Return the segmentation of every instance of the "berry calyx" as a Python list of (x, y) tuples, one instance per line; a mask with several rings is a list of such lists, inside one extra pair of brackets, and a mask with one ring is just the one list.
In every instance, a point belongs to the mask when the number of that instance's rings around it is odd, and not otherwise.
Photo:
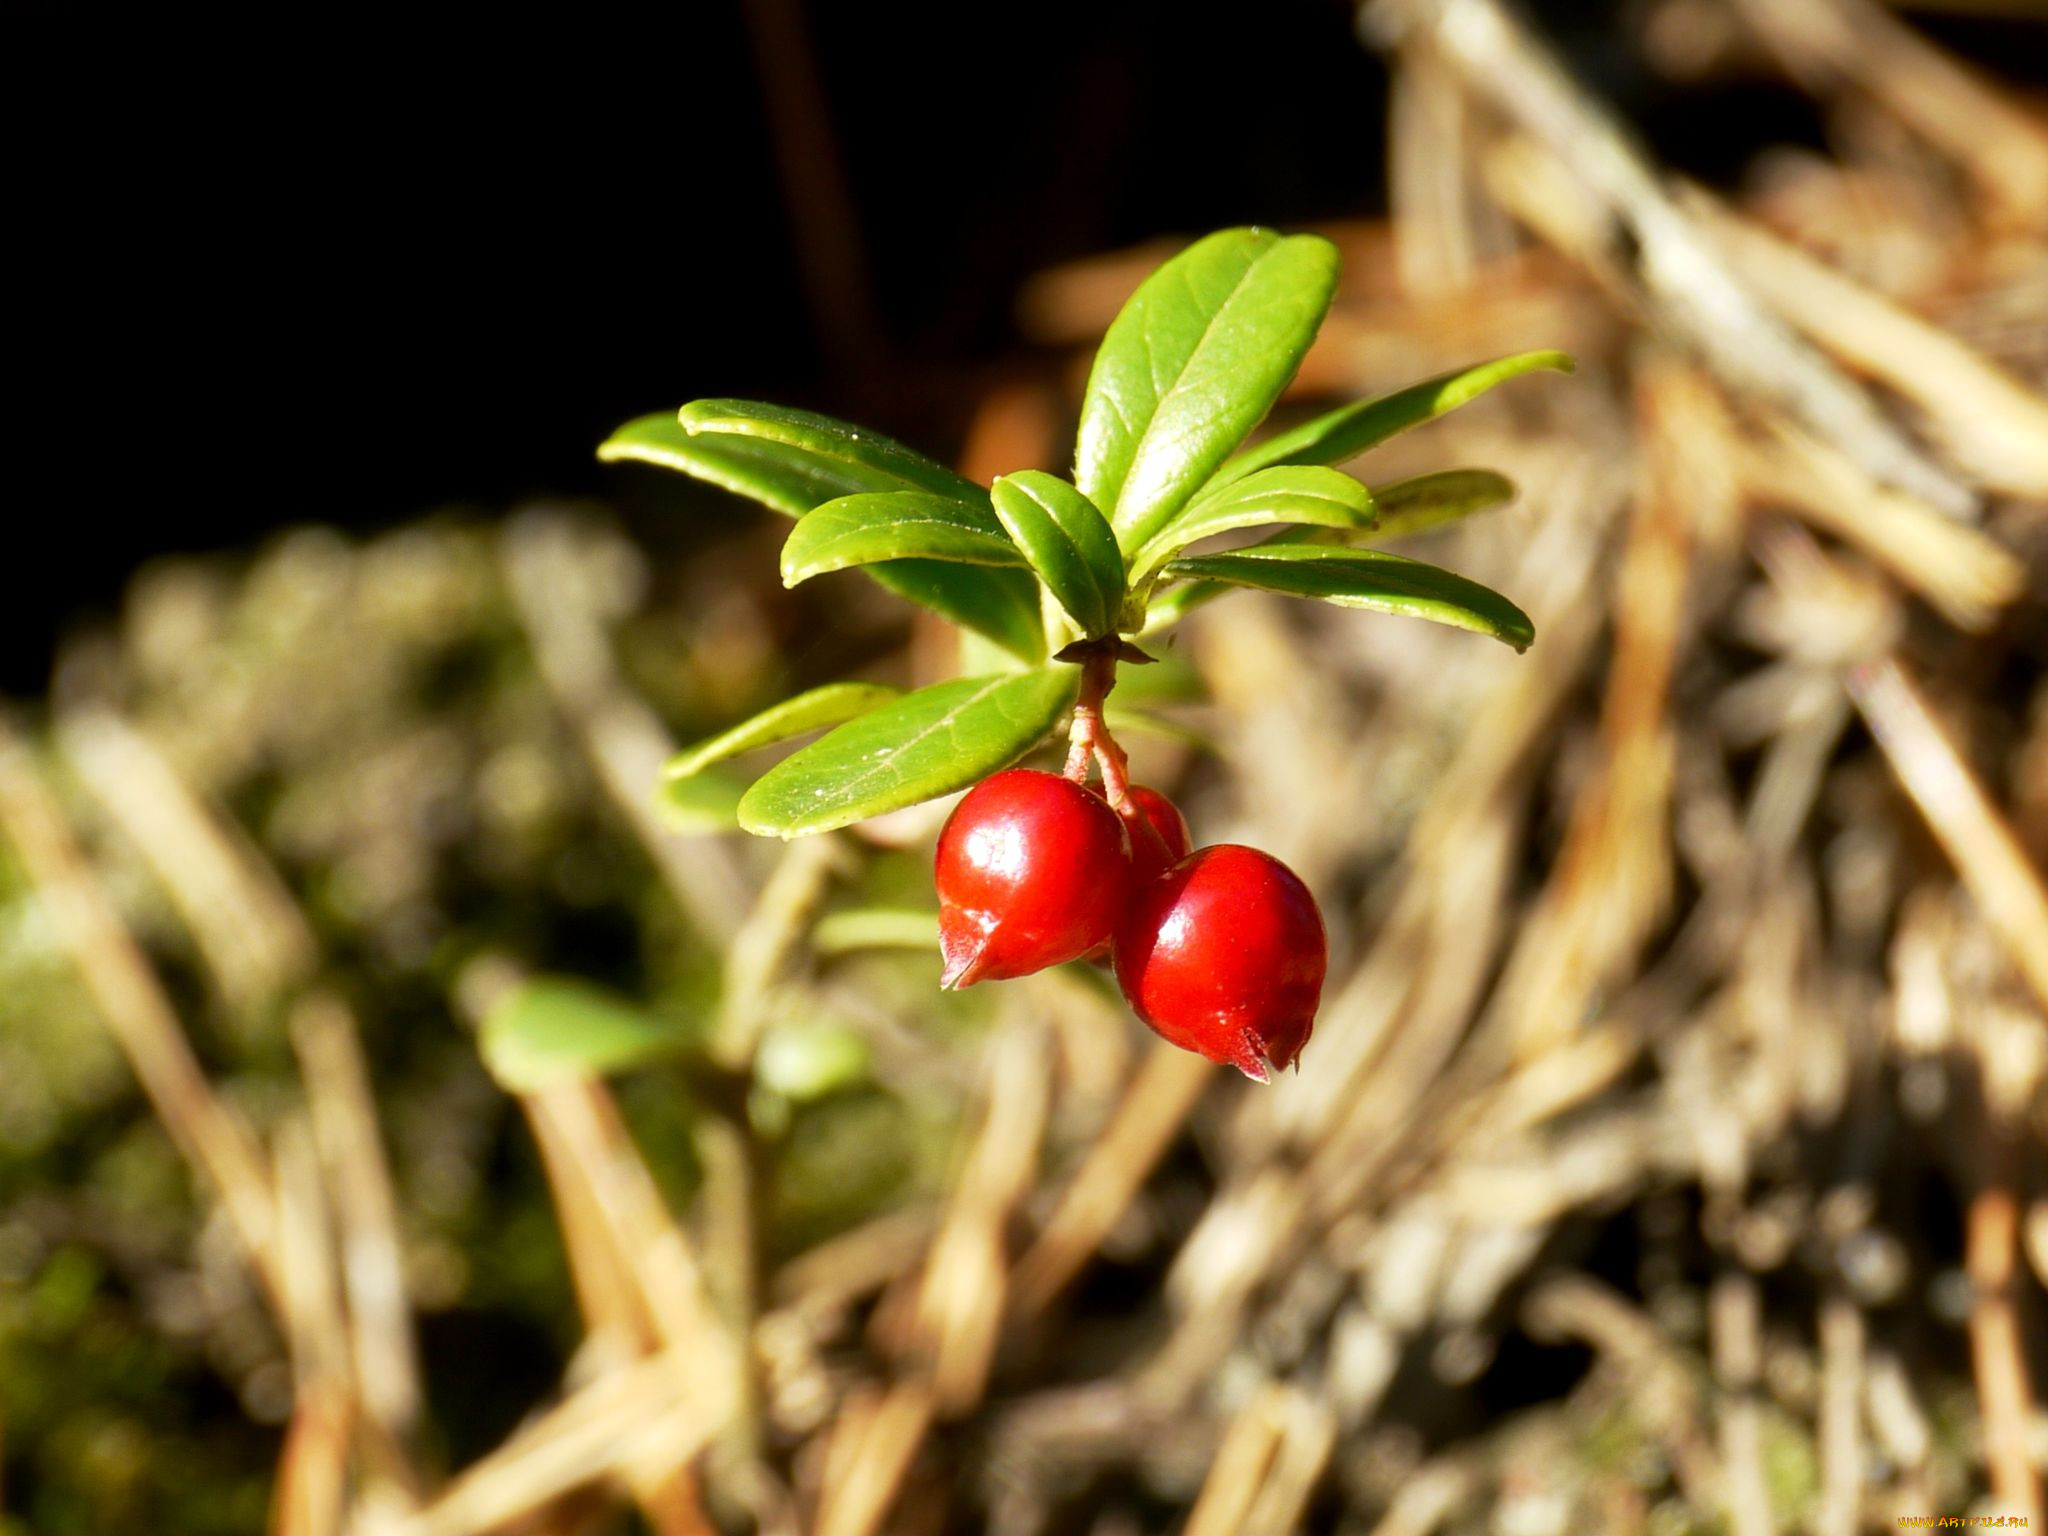
[(1084, 956), (1107, 940), (1126, 904), (1130, 883), (1131, 841), (1123, 823), (1101, 798), (1069, 779), (1036, 769), (1008, 769), (982, 781), (960, 801), (940, 833), (935, 862), (943, 969), (941, 986), (956, 989), (984, 980), (1009, 979)]
[(1327, 965), (1327, 939), (1319, 911), (1305, 884), (1281, 862), (1255, 849), (1227, 843), (1200, 849), (1136, 892), (1114, 938), (1114, 960), (1119, 984), (1137, 1016), (1165, 1039), (1261, 1081), (1295, 1061), (1311, 1033)]

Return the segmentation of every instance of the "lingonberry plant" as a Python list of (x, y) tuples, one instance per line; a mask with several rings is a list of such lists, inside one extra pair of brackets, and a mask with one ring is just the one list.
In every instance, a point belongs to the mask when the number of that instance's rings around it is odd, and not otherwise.
[[(710, 399), (628, 423), (601, 448), (602, 458), (661, 463), (798, 519), (781, 552), (786, 586), (853, 567), (976, 635), (972, 672), (908, 694), (870, 683), (835, 683), (804, 693), (680, 755), (668, 767), (669, 792), (680, 795), (707, 766), (758, 747), (831, 728), (761, 776), (737, 802), (742, 827), (784, 839), (832, 829), (971, 787), (943, 828), (936, 856), (944, 987), (963, 987), (1109, 951), (1132, 1009), (1162, 1037), (1258, 1078), (1296, 1060), (1312, 1028), (1327, 960), (1323, 923), (1306, 885), (1270, 855), (1231, 844), (1193, 850), (1184, 818), (1159, 792), (1134, 785), (1104, 712), (1120, 666), (1151, 661), (1143, 648), (1200, 604), (1235, 586), (1433, 620), (1527, 647), (1531, 621), (1499, 593), (1430, 565), (1364, 545), (1500, 504), (1512, 488), (1489, 470), (1451, 470), (1372, 489), (1334, 466), (1521, 373), (1572, 366), (1555, 351), (1511, 356), (1347, 406), (1245, 446), (1293, 377), (1332, 300), (1339, 259), (1327, 240), (1246, 227), (1211, 234), (1162, 266), (1140, 286), (1105, 335), (1084, 394), (1072, 479), (1025, 468), (983, 487), (885, 436), (808, 412), (738, 400)], [(1064, 775), (1013, 767), (1065, 721), (1069, 746)], [(1259, 542), (1227, 550), (1207, 546), (1216, 536), (1279, 527)]]

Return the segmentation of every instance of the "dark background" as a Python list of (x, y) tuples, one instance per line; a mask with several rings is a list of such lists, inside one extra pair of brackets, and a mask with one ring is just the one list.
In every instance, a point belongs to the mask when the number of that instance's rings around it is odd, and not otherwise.
[[(1331, 0), (1266, 0), (1255, 6), (1059, 3), (979, 10), (721, 1), (646, 20), (432, 34), (409, 19), (353, 26), (111, 32), (111, 22), (16, 21), (0, 72), (11, 144), (5, 554), (0, 556), (0, 692), (39, 692), (61, 633), (107, 616), (134, 567), (157, 553), (238, 546), (294, 522), (380, 527), (453, 503), (495, 510), (531, 495), (659, 496), (590, 455), (620, 419), (710, 393), (773, 397), (862, 417), (943, 454), (955, 443), (971, 378), (1014, 345), (1009, 316), (1018, 281), (1049, 262), (1167, 232), (1371, 214), (1383, 208), (1384, 71), (1353, 39), (1349, 7)], [(1649, 79), (1624, 47), (1621, 5), (1555, 0), (1536, 9), (1581, 70), (1681, 166), (1724, 180), (1758, 144), (1820, 135), (1805, 101), (1763, 79), (1715, 85), (1711, 101)], [(1983, 56), (1998, 49), (1997, 29), (1947, 22), (1943, 39)], [(817, 272), (843, 285), (821, 302)]]

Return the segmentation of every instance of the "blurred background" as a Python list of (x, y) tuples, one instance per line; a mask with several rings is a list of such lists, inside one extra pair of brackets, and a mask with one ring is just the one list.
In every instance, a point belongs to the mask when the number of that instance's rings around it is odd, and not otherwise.
[[(1568, 0), (1215, 8), (1055, 3), (999, 16), (764, 0), (606, 26), (289, 30), (20, 17), (10, 53), (14, 542), (0, 640), (0, 1531), (24, 1532), (913, 1531), (1848, 1532), (1922, 1515), (2040, 1513), (2044, 1129), (2048, 812), (2048, 19), (2024, 0)], [(1299, 867), (1330, 914), (1335, 964), (1307, 1075), (1262, 1092), (1154, 1045), (1091, 973), (942, 998), (891, 920), (928, 905), (929, 819), (773, 849), (653, 811), (661, 757), (798, 688), (847, 674), (925, 681), (952, 665), (946, 638), (853, 578), (780, 591), (776, 518), (702, 486), (593, 457), (625, 418), (711, 394), (799, 403), (880, 427), (977, 475), (1064, 460), (1091, 345), (1137, 279), (1194, 234), (1251, 221), (1328, 232), (1345, 251), (1345, 287), (1288, 414), (1529, 347), (1575, 352), (1577, 377), (1528, 379), (1354, 466), (1370, 482), (1472, 462), (1513, 476), (1519, 501), (1414, 551), (1502, 588), (1538, 620), (1529, 656), (1375, 617), (1287, 612), (1244, 596), (1192, 622), (1145, 700), (1172, 728), (1132, 746), (1208, 840), (1253, 840)], [(487, 1065), (475, 1031), (539, 972), (607, 988), (562, 994)]]

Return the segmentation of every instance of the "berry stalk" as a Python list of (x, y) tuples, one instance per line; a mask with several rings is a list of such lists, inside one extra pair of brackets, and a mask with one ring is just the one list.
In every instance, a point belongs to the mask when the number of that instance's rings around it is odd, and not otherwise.
[(1070, 749), (1064, 776), (1080, 784), (1085, 782), (1091, 757), (1101, 771), (1105, 801), (1127, 822), (1142, 819), (1130, 799), (1127, 756), (1108, 728), (1103, 715), (1103, 704), (1116, 682), (1117, 653), (1107, 646), (1089, 651), (1083, 662), (1082, 680), (1070, 732)]

